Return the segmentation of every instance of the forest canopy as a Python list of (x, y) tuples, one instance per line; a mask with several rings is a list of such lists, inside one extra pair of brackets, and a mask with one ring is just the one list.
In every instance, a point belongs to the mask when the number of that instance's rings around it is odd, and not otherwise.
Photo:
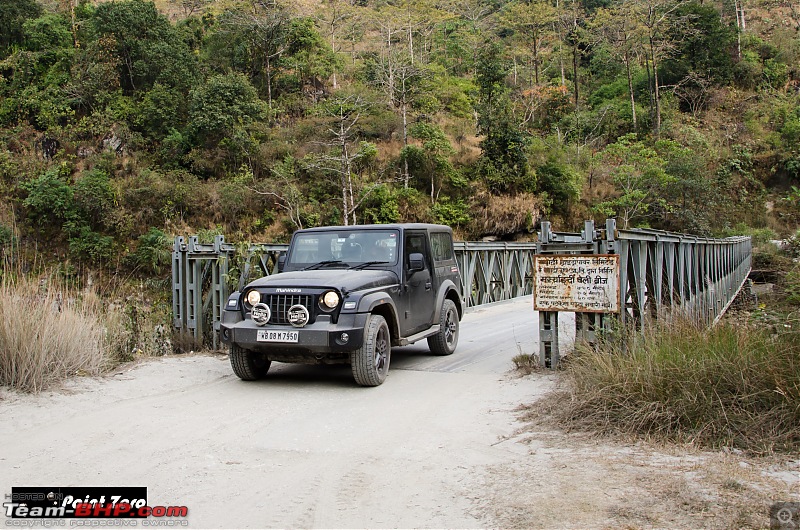
[(294, 2), (263, 0), (112, 0), (0, 0), (0, 247), (20, 239), (37, 242), (77, 262), (113, 267), (133, 266), (156, 272), (165, 264), (158, 247), (176, 233), (223, 233), (236, 240), (283, 241), (295, 228), (329, 224), (430, 221), (451, 224), (462, 238), (530, 238), (541, 219), (553, 220), (561, 230), (579, 226), (584, 219), (616, 217), (621, 227), (644, 226), (707, 235), (728, 233), (740, 224), (793, 232), (800, 215), (800, 5), (794, 0), (739, 0), (708, 3), (684, 0), (337, 0)]

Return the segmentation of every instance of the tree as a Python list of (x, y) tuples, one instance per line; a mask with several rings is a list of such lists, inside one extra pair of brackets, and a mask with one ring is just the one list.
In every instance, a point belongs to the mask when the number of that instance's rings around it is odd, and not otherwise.
[(530, 52), (531, 74), (529, 85), (532, 87), (540, 84), (541, 56), (543, 44), (550, 37), (549, 31), (556, 19), (556, 13), (554, 8), (549, 2), (542, 0), (535, 0), (529, 3), (512, 3), (508, 5), (504, 15), (505, 22), (514, 32), (521, 44), (528, 47)]
[(427, 173), (430, 183), (430, 196), (432, 205), (436, 203), (441, 189), (443, 177), (453, 177), (456, 172), (448, 157), (456, 153), (443, 131), (437, 126), (423, 122), (418, 122), (412, 126), (411, 133), (413, 137), (422, 141), (422, 150), (415, 146), (404, 149), (403, 157), (407, 164), (408, 158), (413, 157), (417, 159), (421, 172)]
[(723, 25), (720, 18), (720, 13), (712, 6), (691, 3), (680, 6), (673, 15), (683, 23), (671, 25), (669, 39), (676, 44), (671, 53), (661, 64), (664, 85), (677, 87), (676, 93), (693, 113), (704, 106), (707, 92), (711, 85), (726, 85), (732, 78), (733, 62), (731, 57), (735, 42), (735, 35), (732, 29)]
[(14, 43), (18, 44), (22, 42), (23, 32), (23, 25), (26, 20), (35, 18), (41, 13), (41, 9), (35, 0), (0, 0), (0, 59), (5, 55), (5, 50)]
[(214, 75), (202, 85), (193, 90), (190, 95), (189, 117), (191, 130), (202, 141), (215, 143), (226, 137), (231, 138), (237, 130), (264, 118), (267, 112), (255, 89), (244, 75), (237, 73), (224, 75)]
[(608, 8), (602, 8), (597, 11), (593, 20), (594, 29), (608, 46), (609, 53), (621, 60), (625, 68), (631, 112), (633, 131), (637, 131), (636, 103), (633, 82), (633, 63), (638, 49), (642, 48), (642, 27), (637, 25), (636, 19), (630, 17), (633, 0), (623, 0), (621, 3)]
[(361, 159), (374, 153), (374, 146), (365, 142), (358, 142), (358, 138), (356, 126), (367, 111), (370, 105), (362, 96), (353, 94), (341, 94), (325, 102), (321, 110), (328, 124), (327, 130), (329, 139), (322, 144), (327, 147), (329, 151), (317, 154), (309, 159), (309, 168), (319, 170), (326, 174), (335, 176), (341, 191), (342, 205), (342, 219), (345, 226), (357, 223), (356, 210), (375, 186), (364, 192), (354, 180), (354, 166)]
[[(330, 0), (328, 7), (318, 11), (317, 18), (325, 28), (325, 32), (329, 40), (331, 52), (335, 55), (339, 49), (340, 41), (344, 38), (343, 33), (348, 27), (348, 22), (357, 17), (349, 2), (342, 0)], [(332, 85), (334, 89), (338, 88), (337, 74), (335, 68), (332, 74)]]
[(253, 1), (246, 6), (241, 6), (224, 12), (219, 19), (214, 36), (214, 45), (216, 52), (228, 59), (232, 67), (247, 74), (253, 84), (266, 94), (268, 106), (272, 108), (273, 100), (274, 65), (288, 47), (287, 35), (292, 18), (284, 7), (275, 3)]
[(71, 99), (71, 103), (76, 109), (84, 108), (90, 111), (94, 110), (99, 102), (106, 100), (108, 95), (116, 91), (120, 88), (119, 68), (121, 67), (121, 61), (114, 51), (116, 46), (116, 42), (113, 37), (102, 37), (97, 40), (91, 41), (83, 47), (77, 50), (71, 68), (71, 77), (64, 90)]
[(300, 87), (307, 89), (314, 101), (316, 101), (325, 94), (325, 82), (340, 66), (340, 61), (317, 30), (313, 20), (307, 17), (294, 18), (290, 23), (287, 38), (288, 47), (282, 61), (286, 70), (294, 69)]
[[(392, 105), (400, 114), (402, 121), (402, 132), (403, 148), (409, 147), (408, 118), (409, 109), (413, 102), (414, 98), (422, 88), (422, 80), (427, 76), (427, 71), (422, 67), (412, 64), (409, 56), (405, 53), (391, 52), (384, 57), (378, 57), (373, 66), (373, 82), (382, 88)], [(408, 188), (411, 176), (406, 158), (404, 160), (403, 178), (404, 188)]]
[(165, 16), (160, 14), (153, 3), (142, 0), (129, 0), (125, 2), (110, 2), (98, 4), (92, 20), (94, 31), (98, 38), (109, 37), (115, 46), (115, 54), (120, 60), (120, 85), (126, 93), (131, 94), (139, 90), (147, 90), (157, 82), (186, 90), (193, 85), (197, 71), (196, 59), (182, 40), (178, 32)]
[(602, 214), (621, 218), (623, 228), (628, 228), (633, 224), (641, 223), (671, 208), (665, 197), (665, 188), (676, 180), (665, 171), (666, 162), (654, 148), (637, 139), (635, 134), (629, 134), (619, 138), (617, 142), (608, 146), (604, 153), (604, 160), (608, 164), (610, 177), (617, 192), (617, 196), (596, 205), (595, 209)]
[(169, 0), (170, 4), (180, 7), (183, 12), (184, 17), (189, 17), (197, 13), (201, 12), (204, 8), (210, 4), (211, 0)]
[(505, 83), (507, 68), (500, 54), (500, 47), (495, 43), (487, 43), (481, 50), (479, 55), (476, 82), (479, 89), (478, 101), (476, 107), (478, 115), (478, 132), (485, 137), (480, 143), (482, 152), (478, 168), (479, 173), (486, 181), (490, 188), (496, 191), (525, 191), (533, 187), (532, 177), (525, 153), (528, 138), (514, 118), (512, 106)]
[(669, 56), (674, 46), (674, 42), (669, 37), (671, 27), (680, 22), (675, 15), (681, 6), (687, 2), (684, 0), (644, 0), (634, 4), (633, 15), (644, 28), (644, 35), (647, 44), (648, 60), (648, 74), (652, 75), (651, 86), (653, 117), (653, 128), (656, 135), (660, 134), (662, 122), (661, 99), (661, 85), (659, 75), (659, 70), (662, 60)]

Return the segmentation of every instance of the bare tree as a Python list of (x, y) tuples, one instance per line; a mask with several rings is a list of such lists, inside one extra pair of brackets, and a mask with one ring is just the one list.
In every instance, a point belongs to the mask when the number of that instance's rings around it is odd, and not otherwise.
[[(318, 11), (317, 18), (321, 25), (326, 30), (328, 38), (330, 42), (332, 52), (335, 54), (339, 51), (339, 40), (341, 40), (340, 34), (344, 32), (348, 21), (355, 16), (350, 2), (346, 0), (328, 0), (327, 5)], [(334, 66), (332, 77), (332, 86), (334, 89), (338, 88), (337, 73)]]
[(196, 13), (198, 13), (205, 7), (210, 4), (210, 0), (169, 0), (169, 4), (180, 7), (183, 13), (184, 17), (189, 17)]
[(673, 92), (683, 103), (687, 105), (695, 118), (705, 108), (709, 99), (710, 89), (713, 85), (713, 81), (706, 76), (696, 72), (689, 72), (686, 77), (673, 87)]
[(660, 84), (658, 74), (658, 69), (662, 59), (668, 57), (674, 47), (674, 43), (669, 40), (668, 36), (670, 27), (679, 22), (674, 15), (677, 10), (688, 1), (686, 0), (645, 0), (634, 5), (633, 15), (644, 28), (644, 34), (648, 48), (648, 66), (652, 76), (652, 88), (654, 111), (654, 134), (659, 135), (662, 126)]
[(632, 120), (633, 130), (637, 131), (637, 120), (634, 89), (633, 88), (632, 64), (636, 59), (636, 50), (642, 46), (642, 26), (638, 25), (636, 20), (629, 15), (632, 8), (632, 0), (624, 0), (621, 4), (615, 5), (608, 9), (599, 9), (594, 18), (594, 30), (601, 39), (607, 43), (609, 52), (624, 64), (626, 72)]
[[(422, 68), (413, 64), (409, 56), (404, 53), (392, 53), (378, 63), (378, 74), (376, 78), (377, 83), (383, 88), (393, 107), (398, 110), (401, 116), (403, 125), (403, 144), (404, 148), (409, 145), (408, 122), (408, 112), (414, 96), (419, 91), (419, 80), (426, 76), (426, 71)], [(403, 179), (405, 189), (409, 186), (410, 175), (407, 160), (404, 159)]]
[(248, 187), (252, 191), (260, 195), (272, 197), (279, 208), (283, 209), (297, 229), (303, 229), (302, 213), (305, 203), (305, 196), (301, 189), (300, 184), (292, 169), (293, 161), (284, 161), (283, 163), (277, 164), (271, 168), (272, 178)]
[[(327, 101), (324, 108), (331, 125), (327, 129), (329, 140), (320, 144), (328, 148), (327, 152), (319, 153), (309, 160), (308, 167), (319, 170), (329, 175), (335, 175), (341, 189), (343, 224), (346, 226), (357, 222), (356, 211), (367, 195), (361, 194), (354, 182), (353, 175), (353, 167), (355, 162), (365, 156), (365, 152), (356, 147), (357, 137), (355, 127), (363, 114), (368, 109), (369, 105), (360, 95), (341, 95)], [(361, 195), (357, 202), (357, 195)]]

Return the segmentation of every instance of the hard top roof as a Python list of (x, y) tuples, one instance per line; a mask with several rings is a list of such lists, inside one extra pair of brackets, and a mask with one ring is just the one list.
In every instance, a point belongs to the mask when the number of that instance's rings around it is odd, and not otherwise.
[(388, 229), (409, 230), (444, 231), (452, 232), (451, 228), (445, 225), (424, 223), (400, 223), (396, 224), (371, 224), (340, 226), (325, 226), (298, 230), (297, 232), (310, 232), (336, 230), (384, 230)]

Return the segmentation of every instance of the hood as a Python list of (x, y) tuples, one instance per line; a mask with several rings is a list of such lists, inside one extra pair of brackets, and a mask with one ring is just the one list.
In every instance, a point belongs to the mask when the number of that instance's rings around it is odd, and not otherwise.
[(334, 288), (349, 292), (388, 286), (399, 283), (399, 279), (394, 272), (385, 270), (362, 270), (328, 269), (320, 270), (285, 272), (261, 278), (250, 283), (248, 287), (283, 288), (296, 288), (317, 290), (321, 288)]

